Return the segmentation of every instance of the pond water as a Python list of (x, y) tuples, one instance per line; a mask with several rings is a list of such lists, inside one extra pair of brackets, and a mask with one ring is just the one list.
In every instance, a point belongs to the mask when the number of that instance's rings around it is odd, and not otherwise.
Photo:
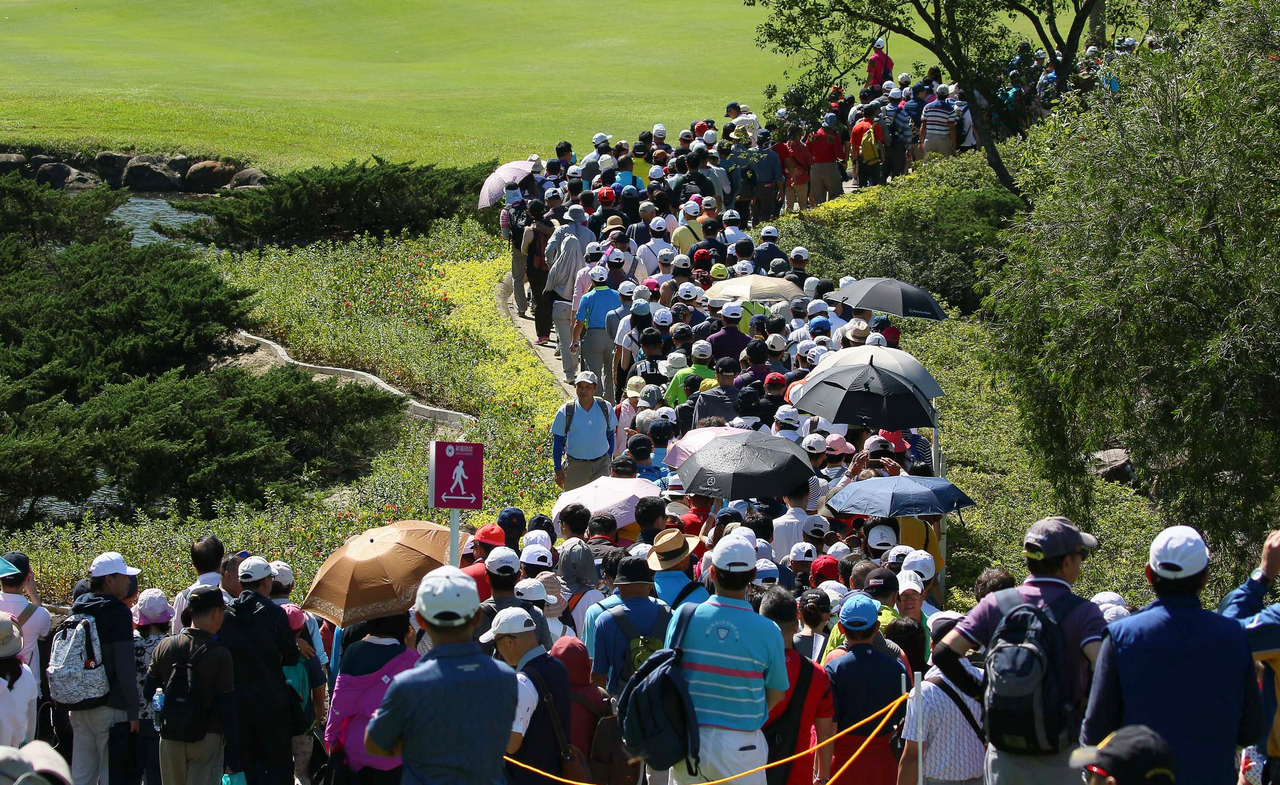
[[(174, 207), (165, 195), (157, 194), (136, 194), (115, 211), (114, 216), (134, 231), (133, 244), (139, 246), (166, 240), (151, 228), (154, 221), (166, 226), (174, 227), (189, 223), (200, 217), (197, 213), (181, 211)], [(191, 199), (191, 195), (184, 194), (176, 198)]]

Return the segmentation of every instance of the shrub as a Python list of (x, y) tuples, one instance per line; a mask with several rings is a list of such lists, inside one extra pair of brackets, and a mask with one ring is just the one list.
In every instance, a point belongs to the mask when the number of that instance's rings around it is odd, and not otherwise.
[(1000, 247), (999, 232), (1020, 209), (1021, 201), (1001, 186), (980, 154), (929, 161), (914, 173), (890, 183), (847, 195), (802, 213), (783, 217), (778, 225), (787, 248), (801, 244), (811, 252), (811, 272), (835, 280), (848, 274), (857, 277), (893, 277), (918, 285), (968, 314), (980, 306), (982, 268), (993, 249)]
[(403, 234), (426, 234), (437, 220), (450, 216), (474, 214), (473, 200), (497, 161), (488, 161), (463, 168), (441, 167), (434, 164), (389, 163), (375, 157), (367, 161), (298, 170), (279, 177), (261, 189), (234, 190), (217, 199), (177, 203), (178, 207), (210, 216), (178, 228), (155, 225), (157, 233), (235, 249), (261, 248), (272, 245), (288, 247), (307, 245), (315, 242), (348, 240), (364, 234), (379, 238)]
[(0, 177), (0, 240), (12, 238), (28, 246), (41, 247), (54, 243), (88, 243), (113, 230), (124, 231), (119, 223), (111, 218), (112, 213), (129, 198), (126, 191), (113, 191), (106, 187), (94, 188), (73, 198), (65, 192), (58, 191), (24, 178), (17, 171)]

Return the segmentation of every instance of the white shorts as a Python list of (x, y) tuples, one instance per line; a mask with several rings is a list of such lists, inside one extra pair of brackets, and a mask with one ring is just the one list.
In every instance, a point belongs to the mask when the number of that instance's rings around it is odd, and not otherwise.
[[(670, 768), (671, 779), (675, 785), (688, 785), (719, 780), (765, 765), (768, 761), (768, 747), (762, 731), (738, 731), (700, 725), (700, 747), (698, 775), (691, 777), (685, 762), (678, 763)], [(762, 771), (733, 781), (738, 785), (766, 785), (766, 771)]]

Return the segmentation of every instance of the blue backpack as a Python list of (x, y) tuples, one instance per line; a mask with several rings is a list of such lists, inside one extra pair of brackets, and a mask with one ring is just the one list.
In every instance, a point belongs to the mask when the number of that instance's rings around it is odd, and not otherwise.
[(698, 604), (686, 604), (676, 612), (670, 648), (659, 650), (650, 655), (629, 680), (618, 701), (618, 717), (624, 744), (633, 755), (642, 759), (653, 769), (662, 771), (684, 761), (690, 776), (695, 776), (699, 763), (700, 743), (696, 714), (681, 665), (683, 639)]

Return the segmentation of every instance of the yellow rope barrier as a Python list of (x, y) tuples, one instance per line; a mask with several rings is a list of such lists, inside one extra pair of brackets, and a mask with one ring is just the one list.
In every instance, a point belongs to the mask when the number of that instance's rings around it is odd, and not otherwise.
[[(815, 752), (819, 749), (834, 742), (845, 735), (871, 722), (882, 715), (881, 721), (866, 740), (854, 753), (831, 779), (836, 780), (859, 756), (888, 721), (890, 716), (909, 696), (904, 694), (890, 704), (851, 726), (842, 730), (811, 748), (779, 760), (729, 777), (704, 783), (700, 785), (721, 785), (740, 778), (799, 759)], [(563, 778), (544, 772), (504, 755), (505, 761), (565, 785), (594, 785)]]

